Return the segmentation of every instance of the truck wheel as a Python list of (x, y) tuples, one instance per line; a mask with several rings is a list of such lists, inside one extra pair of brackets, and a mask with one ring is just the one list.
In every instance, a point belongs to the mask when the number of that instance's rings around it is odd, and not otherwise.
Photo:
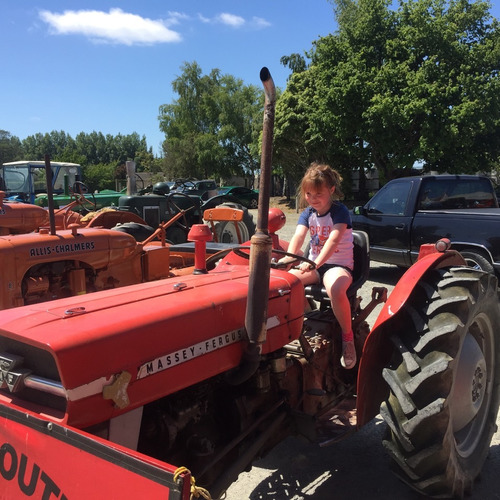
[(495, 332), (500, 322), (500, 311), (497, 296), (497, 279), (489, 274), (466, 267), (440, 271), (432, 271), (421, 280), (400, 313), (402, 321), (391, 329), (397, 332), (392, 339), (396, 347), (393, 363), (382, 371), (390, 390), (388, 398), (381, 406), (381, 415), (389, 426), (384, 445), (394, 461), (397, 475), (412, 487), (425, 495), (444, 498), (461, 497), (470, 492), (474, 480), (478, 475), (487, 456), (492, 436), (496, 428), (496, 418), (499, 405), (500, 368), (498, 364), (500, 349), (500, 340), (496, 339)]
[(248, 241), (255, 232), (256, 226), (253, 220), (253, 216), (249, 212), (247, 208), (237, 203), (228, 203), (219, 204), (218, 207), (229, 207), (242, 210), (244, 213), (242, 221), (238, 222), (238, 225), (242, 241), (238, 243), (238, 239), (236, 229), (234, 222), (228, 221), (222, 221), (215, 224), (215, 229), (218, 241), (222, 243), (234, 243), (236, 244)]
[(460, 252), (466, 261), (468, 266), (478, 269), (482, 270), (491, 274), (494, 274), (494, 269), (492, 265), (488, 260), (488, 259), (481, 254), (477, 252), (466, 250), (468, 251), (462, 251)]

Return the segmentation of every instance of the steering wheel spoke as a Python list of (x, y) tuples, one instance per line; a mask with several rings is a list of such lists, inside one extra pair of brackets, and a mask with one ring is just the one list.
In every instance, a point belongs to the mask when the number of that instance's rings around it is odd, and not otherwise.
[[(271, 261), (270, 266), (275, 269), (284, 269), (290, 265), (299, 262), (305, 262), (309, 264), (311, 269), (316, 269), (316, 264), (311, 260), (303, 256), (278, 249), (273, 249), (272, 252), (281, 255), (291, 257), (294, 259), (284, 264), (279, 264), (276, 262)], [(250, 246), (240, 246), (236, 247), (231, 248), (235, 254), (241, 257), (248, 259), (250, 258)], [(248, 252), (243, 251), (248, 249)]]
[[(168, 212), (172, 214), (172, 216), (178, 213), (183, 212), (182, 219), (183, 223), (178, 220), (174, 223), (180, 228), (187, 233), (189, 231), (190, 225), (186, 214), (189, 210), (193, 210), (197, 208), (197, 205), (195, 200), (186, 194), (181, 192), (172, 192), (166, 196), (166, 204)], [(183, 209), (174, 201), (175, 197), (184, 197), (189, 201), (190, 205), (187, 209)]]

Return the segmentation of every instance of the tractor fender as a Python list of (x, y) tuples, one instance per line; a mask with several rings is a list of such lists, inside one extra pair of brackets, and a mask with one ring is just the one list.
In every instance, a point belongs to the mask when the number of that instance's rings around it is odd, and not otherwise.
[(443, 252), (433, 251), (420, 256), (418, 261), (406, 271), (394, 288), (379, 314), (365, 342), (359, 368), (357, 383), (357, 426), (361, 427), (370, 421), (379, 413), (380, 407), (388, 392), (388, 387), (382, 377), (382, 370), (390, 361), (393, 353), (394, 347), (390, 339), (391, 335), (398, 326), (398, 314), (410, 296), (420, 280), (428, 270), (457, 266), (467, 265), (461, 254), (454, 250)]

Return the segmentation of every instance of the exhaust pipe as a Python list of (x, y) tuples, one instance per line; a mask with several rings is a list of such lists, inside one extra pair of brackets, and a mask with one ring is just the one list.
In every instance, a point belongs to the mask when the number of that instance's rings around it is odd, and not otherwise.
[(276, 96), (274, 83), (268, 69), (265, 67), (261, 69), (260, 76), (265, 92), (261, 162), (261, 174), (259, 186), (259, 204), (256, 233), (251, 237), (250, 264), (249, 291), (247, 303), (245, 326), (251, 343), (262, 344), (266, 339), (266, 331), (267, 310), (269, 291), (270, 265), (272, 250), (272, 239), (269, 235), (268, 226), (270, 188), (272, 164), (272, 147)]
[(264, 87), (265, 98), (261, 160), (261, 173), (259, 185), (259, 193), (257, 227), (255, 234), (251, 237), (249, 286), (246, 311), (245, 326), (248, 338), (248, 342), (239, 366), (229, 374), (228, 381), (235, 385), (243, 382), (253, 375), (259, 366), (262, 344), (266, 341), (267, 327), (267, 312), (269, 292), (270, 266), (272, 251), (272, 240), (268, 230), (269, 205), (272, 159), (272, 147), (276, 97), (275, 86), (268, 68), (263, 67), (260, 72), (260, 78)]
[(128, 195), (134, 195), (137, 193), (136, 180), (136, 163), (133, 161), (126, 161), (126, 168), (127, 186), (126, 191)]
[(53, 187), (53, 178), (50, 159), (49, 155), (45, 153), (44, 157), (47, 188), (48, 203), (48, 207), (50, 230), (50, 234), (55, 236), (56, 232), (55, 217), (54, 210)]

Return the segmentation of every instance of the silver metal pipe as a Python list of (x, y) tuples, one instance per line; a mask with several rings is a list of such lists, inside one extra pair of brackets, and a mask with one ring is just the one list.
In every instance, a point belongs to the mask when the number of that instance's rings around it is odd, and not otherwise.
[(48, 393), (53, 395), (62, 397), (66, 398), (66, 391), (61, 383), (53, 380), (38, 376), (34, 375), (28, 375), (23, 382), (25, 387), (37, 390)]

